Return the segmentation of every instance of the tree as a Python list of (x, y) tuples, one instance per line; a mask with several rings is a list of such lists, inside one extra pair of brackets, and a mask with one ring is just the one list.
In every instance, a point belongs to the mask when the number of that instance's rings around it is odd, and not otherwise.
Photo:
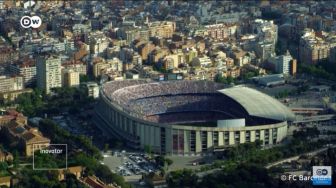
[(160, 168), (160, 174), (162, 177), (166, 175), (166, 172), (164, 168)]
[(215, 79), (215, 82), (226, 84), (228, 83), (226, 79), (220, 74), (218, 74), (216, 75), (214, 81)]
[(102, 180), (107, 183), (109, 183), (107, 184), (113, 183), (113, 177), (112, 173), (108, 167), (104, 165), (98, 165), (95, 172), (96, 172), (96, 175), (102, 179), (100, 180)]
[(73, 161), (71, 162), (75, 165), (78, 165), (85, 166), (89, 175), (92, 175), (96, 169), (98, 165), (98, 162), (93, 158), (89, 156), (82, 152), (80, 153), (78, 153), (74, 156), (70, 156)]
[(169, 167), (173, 164), (173, 160), (172, 160), (168, 158), (166, 158), (165, 161), (167, 165), (167, 171)]
[(18, 106), (17, 110), (23, 113), (28, 116), (33, 116), (37, 114), (44, 106), (42, 91), (38, 89), (34, 89), (32, 93), (24, 93), (18, 96), (17, 100), (16, 98), (16, 104), (17, 102)]
[(230, 84), (234, 82), (234, 78), (230, 76), (229, 76), (225, 79), (227, 79), (227, 83)]
[(159, 165), (161, 167), (165, 166), (165, 162), (166, 162), (164, 157), (160, 155), (160, 156), (155, 157), (155, 161), (157, 165)]
[(245, 164), (241, 164), (229, 170), (218, 171), (218, 173), (205, 176), (202, 180), (198, 185), (198, 187), (259, 187), (263, 188), (270, 187), (276, 187), (272, 185), (273, 178), (269, 176), (267, 171), (264, 167), (257, 165)]
[(121, 186), (122, 187), (128, 187), (128, 185), (123, 178), (123, 177), (111, 172), (109, 168), (105, 165), (98, 165), (95, 172), (98, 177), (105, 182), (109, 184), (111, 183), (115, 183)]
[(152, 155), (152, 149), (150, 145), (145, 145), (144, 148), (145, 152), (149, 155)]
[(86, 75), (80, 75), (80, 83), (83, 83), (91, 81), (90, 80), (90, 78)]
[(21, 170), (20, 171), (20, 176), (22, 177), (16, 187), (39, 188), (47, 188), (58, 187), (62, 187), (62, 186), (58, 179), (58, 173), (55, 171), (40, 171), (32, 170), (31, 167), (25, 167)]
[(41, 168), (39, 169), (45, 168), (54, 169), (58, 168), (62, 168), (66, 167), (64, 160), (66, 158), (55, 155), (43, 154), (38, 151), (36, 151), (34, 155), (34, 164), (35, 168)]
[(171, 172), (167, 178), (167, 182), (170, 188), (171, 187), (194, 187), (196, 184), (197, 186), (198, 176), (188, 169), (182, 169), (184, 170), (180, 170)]
[(217, 74), (214, 79), (215, 82), (226, 84), (230, 84), (235, 82), (235, 79), (234, 78), (230, 76), (226, 77), (224, 77), (220, 74)]
[(110, 144), (106, 143), (104, 145), (104, 152), (107, 152), (109, 149), (109, 145)]
[(74, 174), (66, 174), (65, 177), (65, 182), (62, 182), (62, 186), (66, 187), (67, 188), (82, 188), (86, 187), (79, 182)]
[(19, 154), (17, 150), (15, 150), (13, 154), (13, 164), (14, 168), (18, 168), (19, 166)]
[(8, 169), (8, 164), (5, 162), (0, 162), (0, 171), (4, 171)]
[(316, 65), (312, 65), (300, 64), (299, 68), (298, 66), (298, 71), (302, 73), (309, 74), (315, 77), (320, 78), (332, 80), (336, 80), (336, 75), (335, 70), (336, 72), (336, 66), (328, 62), (321, 62)]

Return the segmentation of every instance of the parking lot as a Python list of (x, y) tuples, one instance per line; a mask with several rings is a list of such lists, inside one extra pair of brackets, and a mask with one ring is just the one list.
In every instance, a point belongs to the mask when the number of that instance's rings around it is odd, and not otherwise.
[(173, 164), (169, 167), (168, 171), (172, 171), (181, 169), (185, 168), (186, 169), (194, 169), (192, 170), (198, 169), (203, 166), (207, 164), (211, 164), (215, 159), (215, 156), (170, 156), (172, 157), (167, 157), (170, 158), (173, 162)]
[[(102, 163), (106, 165), (110, 168), (112, 172), (117, 173), (123, 176), (127, 179), (133, 176), (138, 176), (142, 174), (147, 174), (151, 172), (155, 172), (159, 170), (159, 168), (156, 164), (154, 160), (150, 160), (148, 155), (143, 153), (137, 152), (115, 151), (109, 151), (103, 154), (104, 158)], [(208, 157), (196, 156), (170, 156), (172, 157), (167, 157), (173, 161), (171, 166), (165, 168), (165, 170), (171, 171), (185, 168), (190, 169), (196, 169), (202, 167), (198, 164), (208, 164), (213, 161), (213, 157), (209, 156)]]
[(113, 172), (117, 173), (123, 176), (132, 176), (136, 175), (147, 174), (151, 172), (155, 172), (159, 170), (158, 166), (156, 165), (154, 161), (149, 160), (149, 159), (148, 155), (140, 153), (127, 153), (124, 151), (112, 151), (114, 152), (109, 151), (109, 152), (103, 154), (104, 158), (102, 162), (103, 163), (109, 167), (112, 171)]

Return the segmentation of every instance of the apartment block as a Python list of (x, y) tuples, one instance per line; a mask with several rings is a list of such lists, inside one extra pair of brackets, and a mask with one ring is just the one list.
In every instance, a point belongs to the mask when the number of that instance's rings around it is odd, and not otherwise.
[(21, 90), (25, 87), (24, 86), (23, 77), (21, 76), (12, 76), (14, 77), (6, 76), (0, 76), (0, 93), (12, 91)]
[(60, 87), (62, 86), (61, 73), (61, 59), (52, 56), (47, 55), (38, 57), (37, 64), (37, 86), (42, 89), (45, 90), (46, 93), (50, 93), (50, 89), (53, 88)]
[(27, 58), (29, 59), (26, 59), (20, 60), (12, 64), (10, 64), (9, 69), (10, 67), (10, 72), (15, 75), (20, 75), (23, 77), (24, 85), (25, 86), (31, 86), (35, 84), (36, 82), (36, 77), (37, 73), (36, 68), (36, 64), (35, 60)]

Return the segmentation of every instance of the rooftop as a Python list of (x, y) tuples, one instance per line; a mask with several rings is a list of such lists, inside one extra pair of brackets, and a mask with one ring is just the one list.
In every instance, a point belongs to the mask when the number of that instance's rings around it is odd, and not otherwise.
[(291, 121), (295, 119), (295, 115), (284, 105), (277, 100), (257, 90), (246, 87), (242, 87), (238, 86), (239, 87), (234, 87), (220, 90), (220, 92), (230, 97), (237, 102), (242, 105), (249, 114), (249, 115), (259, 117), (274, 119), (283, 121), (285, 120), (289, 120)]

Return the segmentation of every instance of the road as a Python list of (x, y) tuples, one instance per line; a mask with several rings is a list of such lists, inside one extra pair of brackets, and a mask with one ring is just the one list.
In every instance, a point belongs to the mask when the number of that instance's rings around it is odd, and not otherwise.
[[(312, 151), (313, 152), (309, 152), (298, 155), (288, 158), (284, 159), (268, 164), (266, 167), (268, 169), (272, 167), (283, 163), (292, 161), (293, 160), (298, 160), (300, 156), (304, 155), (313, 156), (318, 154), (319, 153), (326, 151), (328, 148), (326, 147), (321, 149), (320, 149)], [(336, 145), (332, 145), (331, 148), (335, 148), (336, 146)]]
[(313, 116), (303, 117), (294, 121), (293, 123), (300, 123), (315, 122), (326, 121), (334, 119), (336, 119), (336, 118), (335, 114), (328, 114), (326, 115), (319, 115)]
[(220, 168), (215, 168), (217, 169), (213, 169), (206, 171), (196, 173), (196, 175), (200, 178), (202, 178), (207, 175), (212, 174), (221, 170)]

